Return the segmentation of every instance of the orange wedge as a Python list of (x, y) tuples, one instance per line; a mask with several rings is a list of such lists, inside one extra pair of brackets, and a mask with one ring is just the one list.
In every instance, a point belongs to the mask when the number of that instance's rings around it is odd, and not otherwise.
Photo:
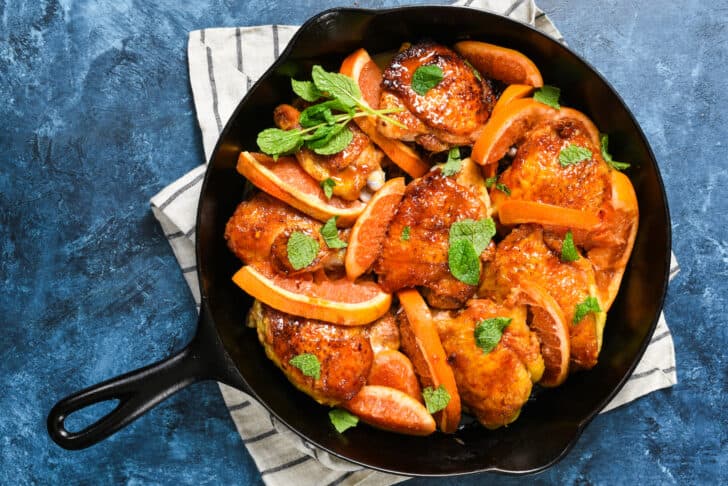
[(389, 387), (366, 385), (352, 399), (342, 405), (346, 409), (358, 416), (362, 421), (380, 429), (409, 435), (422, 436), (428, 435), (434, 432), (436, 427), (435, 421), (423, 404), (402, 391)]
[(498, 216), (501, 223), (505, 225), (511, 225), (531, 223), (535, 223), (545, 226), (555, 226), (575, 229), (594, 230), (602, 223), (598, 215), (579, 210), (539, 202), (520, 200), (505, 200), (498, 207)]
[(506, 88), (498, 99), (494, 108), (491, 114), (491, 118), (496, 115), (497, 112), (503, 110), (506, 105), (515, 100), (524, 98), (530, 95), (534, 91), (534, 87), (532, 86), (520, 84), (512, 84)]
[(412, 363), (405, 355), (398, 351), (391, 349), (386, 349), (375, 354), (371, 369), (368, 377), (367, 384), (385, 386), (399, 390), (421, 402), (422, 399), (420, 387)]
[(535, 332), (539, 339), (541, 352), (544, 362), (545, 370), (539, 382), (542, 386), (551, 387), (560, 385), (568, 377), (570, 354), (570, 347), (569, 328), (561, 308), (554, 298), (540, 286), (532, 282), (523, 280), (519, 285), (518, 290), (525, 301), (531, 308), (533, 317), (530, 323), (530, 328)]
[(534, 63), (526, 56), (518, 51), (483, 42), (473, 41), (462, 41), (455, 44), (455, 50), (471, 63), (480, 73), (489, 78), (498, 80), (508, 84), (524, 84), (540, 88), (543, 84), (541, 73)]
[(378, 257), (390, 223), (405, 192), (404, 177), (388, 180), (381, 189), (374, 194), (352, 228), (345, 258), (345, 267), (347, 275), (352, 281), (366, 272)]
[(513, 100), (502, 106), (500, 110), (494, 110), (493, 115), (486, 124), (482, 133), (474, 145), (471, 157), (478, 163), (482, 165), (495, 164), (505, 155), (509, 148), (518, 142), (528, 130), (544, 119), (558, 120), (565, 119), (573, 120), (581, 124), (587, 132), (596, 147), (600, 147), (599, 131), (588, 117), (579, 111), (564, 107), (557, 110), (537, 101), (531, 98)]
[(352, 282), (345, 278), (333, 280), (325, 278), (314, 278), (312, 274), (306, 274), (290, 277), (279, 274), (262, 265), (258, 268), (248, 265), (240, 269), (233, 277), (233, 281), (248, 294), (266, 304), (282, 312), (310, 319), (314, 319), (341, 325), (363, 325), (372, 322), (387, 312), (391, 303), (391, 295), (386, 293), (374, 282)]
[(337, 197), (327, 199), (318, 182), (305, 172), (294, 157), (281, 157), (276, 161), (266, 155), (258, 153), (241, 152), (237, 165), (237, 171), (244, 176), (259, 189), (320, 221), (325, 222), (332, 217), (338, 216), (337, 225), (341, 227), (351, 226), (364, 209), (366, 205), (359, 201), (346, 201)]
[(412, 361), (416, 371), (424, 386), (431, 386), (436, 389), (442, 384), (451, 397), (445, 409), (436, 414), (440, 429), (443, 433), (454, 433), (459, 425), (461, 414), (461, 404), (453, 371), (447, 362), (447, 358), (428, 307), (424, 300), (417, 290), (409, 289), (397, 293), (400, 303), (406, 315), (406, 319), (401, 321), (400, 329), (402, 336), (402, 348)]
[[(430, 168), (429, 164), (422, 160), (415, 150), (398, 140), (388, 138), (380, 134), (376, 127), (376, 121), (371, 117), (358, 117), (355, 121), (359, 127), (390, 159), (407, 173), (414, 178), (423, 176)], [(364, 49), (359, 49), (344, 59), (339, 72), (354, 79), (358, 84), (364, 100), (372, 109), (378, 109), (381, 89), (382, 72)]]

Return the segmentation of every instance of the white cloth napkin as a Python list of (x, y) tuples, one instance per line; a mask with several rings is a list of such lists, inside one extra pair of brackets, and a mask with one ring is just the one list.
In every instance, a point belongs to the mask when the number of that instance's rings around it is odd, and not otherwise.
[[(188, 48), (189, 75), (206, 157), (208, 162), (219, 135), (232, 112), (254, 81), (258, 79), (283, 50), (296, 30), (296, 26), (269, 25), (252, 27), (206, 29), (190, 32)], [(263, 407), (246, 394), (224, 385), (220, 385), (223, 397), (239, 432), (265, 483), (272, 486), (294, 484), (299, 486), (314, 485), (386, 485), (401, 481), (407, 478), (368, 470), (331, 456), (307, 443), (273, 419)], [(151, 199), (152, 212), (159, 221), (179, 263), (199, 309), (200, 293), (196, 275), (195, 238), (196, 208), (207, 164), (202, 164), (166, 187)], [(662, 314), (654, 336), (641, 361), (626, 385), (604, 411), (609, 410), (656, 390), (677, 384), (673, 339)], [(563, 38), (545, 14), (530, 0), (464, 0), (454, 4), (490, 10), (532, 25), (561, 42)], [(673, 255), (671, 266), (671, 277), (680, 270)]]

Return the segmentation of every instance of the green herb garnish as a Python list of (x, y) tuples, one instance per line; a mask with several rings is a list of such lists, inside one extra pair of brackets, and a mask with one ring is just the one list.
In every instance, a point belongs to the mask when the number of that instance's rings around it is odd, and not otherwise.
[(587, 314), (592, 313), (597, 313), (601, 311), (598, 300), (593, 296), (589, 296), (581, 303), (576, 306), (574, 315), (572, 323), (575, 325), (579, 323)]
[(562, 243), (561, 260), (565, 262), (572, 262), (578, 260), (580, 257), (573, 240), (573, 235), (571, 231), (567, 231), (567, 232)]
[(338, 231), (336, 223), (338, 216), (334, 216), (328, 220), (321, 229), (320, 232), (324, 240), (328, 247), (334, 249), (338, 249), (347, 247), (347, 243), (343, 241), (339, 238)]
[(405, 226), (402, 231), (400, 239), (402, 240), (400, 241), (409, 241), (410, 237), (410, 226)]
[(339, 433), (342, 433), (350, 428), (354, 427), (358, 424), (359, 418), (344, 409), (334, 408), (329, 413), (329, 417), (332, 424)]
[(470, 241), (474, 249), (478, 255), (487, 247), (496, 232), (495, 224), (492, 218), (485, 218), (477, 221), (471, 219), (467, 219), (454, 223), (451, 227), (449, 233), (449, 240), (450, 244), (457, 240), (464, 239)]
[(290, 359), (289, 363), (300, 370), (306, 376), (316, 379), (320, 379), (320, 363), (316, 355), (309, 353), (302, 353)]
[(312, 263), (318, 254), (320, 247), (318, 241), (310, 236), (300, 231), (296, 231), (291, 234), (287, 243), (287, 252), (289, 261), (294, 270), (299, 270), (308, 266)]
[(326, 197), (329, 199), (333, 196), (333, 189), (336, 185), (336, 183), (333, 179), (329, 178), (326, 179), (320, 182), (320, 184)]
[(497, 180), (497, 176), (493, 176), (486, 179), (485, 182), (486, 188), (490, 189), (491, 188), (496, 184)]
[(536, 91), (533, 97), (534, 100), (556, 109), (560, 109), (559, 99), (560, 95), (560, 89), (553, 86), (545, 85)]
[(559, 162), (562, 167), (566, 167), (570, 165), (575, 165), (583, 161), (592, 159), (593, 153), (587, 148), (572, 144), (570, 144), (561, 150), (559, 156)]
[(482, 81), (482, 77), (478, 70), (467, 60), (464, 60), (464, 62), (471, 70), (478, 81)]
[(451, 398), (451, 396), (443, 385), (440, 385), (436, 390), (431, 387), (427, 387), (423, 389), (422, 393), (426, 406), (427, 410), (431, 415), (446, 408)]
[(412, 89), (418, 94), (423, 96), (431, 89), (438, 85), (443, 80), (443, 71), (439, 66), (435, 65), (419, 66), (415, 71), (412, 78)]
[(261, 151), (275, 158), (295, 152), (304, 146), (321, 155), (331, 155), (346, 149), (354, 136), (347, 126), (352, 119), (363, 116), (372, 116), (384, 119), (401, 128), (406, 128), (403, 124), (385, 115), (401, 111), (401, 109), (373, 110), (363, 99), (359, 88), (353, 79), (338, 73), (327, 72), (318, 64), (312, 68), (312, 81), (291, 80), (292, 90), (303, 99), (310, 102), (324, 100), (307, 108), (301, 112), (298, 122), (302, 127), (289, 130), (283, 130), (275, 128), (266, 129), (259, 133), (257, 142)]
[(608, 151), (608, 134), (600, 134), (601, 154), (607, 164), (612, 168), (616, 170), (622, 171), (630, 167), (630, 163), (614, 161), (611, 155)]
[(509, 196), (511, 195), (511, 192), (507, 185), (503, 183), (497, 182), (497, 176), (486, 178), (485, 182), (486, 188), (490, 189), (493, 187)]
[(449, 150), (447, 160), (441, 168), (442, 174), (446, 176), (451, 176), (461, 171), (462, 166), (462, 162), (460, 154), (460, 149), (456, 147)]
[(490, 353), (497, 345), (500, 341), (504, 330), (511, 322), (513, 318), (499, 317), (493, 317), (495, 318), (484, 319), (477, 324), (474, 330), (474, 334), (476, 345), (482, 349), (485, 355), (486, 354)]
[(477, 285), (480, 277), (480, 263), (479, 256), (489, 243), (496, 231), (494, 221), (490, 218), (476, 221), (469, 219), (454, 223), (450, 228), (449, 237), (449, 243), (448, 262), (450, 271), (455, 278), (469, 285)]

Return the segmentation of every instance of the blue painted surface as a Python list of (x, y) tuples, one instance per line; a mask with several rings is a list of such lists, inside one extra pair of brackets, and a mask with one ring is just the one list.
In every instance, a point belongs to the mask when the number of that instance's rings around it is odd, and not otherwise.
[[(56, 399), (76, 390), (167, 356), (188, 342), (195, 324), (195, 307), (168, 246), (149, 209), (148, 198), (203, 159), (188, 83), (186, 60), (187, 31), (204, 27), (300, 22), (319, 10), (341, 2), (229, 1), (159, 2), (33, 1), (0, 0), (0, 263), (2, 326), (0, 337), (0, 484), (68, 483), (197, 484), (245, 484), (261, 482), (213, 383), (187, 388), (109, 440), (83, 452), (64, 452), (45, 435), (44, 417)], [(567, 458), (549, 471), (528, 479), (537, 483), (728, 483), (727, 347), (728, 235), (726, 228), (728, 173), (728, 114), (725, 101), (728, 73), (728, 2), (656, 1), (638, 5), (625, 1), (584, 0), (577, 2), (543, 0), (540, 5), (551, 15), (571, 45), (611, 81), (640, 121), (660, 162), (671, 206), (675, 249), (683, 269), (670, 288), (665, 310), (676, 341), (679, 385), (597, 418)], [(518, 483), (517, 479), (483, 475), (451, 480), (447, 484)], [(389, 0), (356, 4), (378, 7), (401, 3)], [(416, 479), (412, 484), (435, 483)]]

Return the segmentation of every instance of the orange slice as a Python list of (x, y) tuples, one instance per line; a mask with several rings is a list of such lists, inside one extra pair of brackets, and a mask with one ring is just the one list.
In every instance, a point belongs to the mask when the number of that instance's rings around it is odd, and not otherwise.
[(491, 118), (496, 115), (496, 113), (504, 109), (504, 107), (514, 100), (524, 98), (529, 95), (534, 91), (534, 87), (532, 86), (520, 84), (512, 84), (506, 88), (498, 99), (494, 108), (491, 114)]
[(505, 155), (509, 148), (518, 142), (528, 130), (544, 119), (558, 120), (563, 119), (570, 119), (582, 124), (596, 147), (600, 147), (599, 131), (588, 117), (579, 111), (570, 108), (562, 107), (558, 110), (550, 107), (531, 98), (513, 100), (506, 104), (498, 111), (494, 111), (493, 115), (486, 124), (482, 133), (474, 145), (471, 157), (478, 163), (482, 165), (495, 164)]
[(570, 354), (570, 344), (569, 329), (561, 307), (550, 294), (537, 284), (523, 280), (519, 285), (518, 290), (532, 308), (533, 317), (529, 326), (539, 337), (541, 352), (546, 367), (539, 383), (543, 386), (552, 387), (560, 385), (568, 377)]
[(541, 73), (534, 63), (526, 56), (518, 51), (483, 42), (473, 41), (462, 41), (455, 44), (455, 50), (471, 63), (479, 72), (489, 78), (498, 80), (508, 84), (524, 84), (540, 88), (543, 84)]
[(244, 176), (259, 189), (320, 221), (324, 222), (334, 216), (338, 216), (337, 225), (341, 227), (351, 226), (364, 209), (366, 205), (359, 201), (346, 201), (337, 197), (327, 199), (318, 182), (305, 172), (294, 157), (281, 157), (276, 161), (266, 155), (258, 153), (241, 152), (237, 165), (237, 171)]
[(461, 404), (453, 371), (447, 362), (447, 358), (428, 307), (424, 300), (417, 290), (409, 289), (398, 292), (398, 297), (407, 319), (402, 321), (400, 328), (402, 335), (402, 348), (412, 361), (416, 371), (424, 385), (437, 388), (442, 384), (451, 397), (445, 409), (436, 414), (440, 429), (443, 433), (454, 433), (459, 425), (461, 414)]
[(602, 223), (598, 215), (579, 210), (539, 202), (520, 200), (505, 200), (498, 207), (498, 216), (501, 223), (505, 225), (511, 225), (531, 223), (535, 223), (546, 226), (555, 226), (576, 229), (594, 230)]
[(314, 319), (341, 325), (362, 325), (370, 323), (385, 314), (391, 305), (391, 295), (386, 293), (374, 282), (352, 282), (345, 278), (333, 280), (325, 278), (315, 279), (311, 273), (290, 277), (279, 274), (264, 266), (258, 268), (248, 265), (241, 268), (231, 279), (249, 295), (282, 312), (310, 319)]
[(388, 349), (379, 352), (374, 356), (374, 360), (368, 377), (367, 384), (385, 386), (399, 390), (405, 393), (419, 401), (422, 401), (421, 390), (412, 363), (405, 355), (398, 351), (392, 349)]
[[(414, 178), (423, 176), (430, 168), (429, 164), (422, 160), (414, 149), (400, 141), (388, 138), (380, 134), (376, 127), (376, 121), (371, 117), (358, 117), (355, 121), (359, 127), (390, 159), (407, 173)], [(364, 49), (359, 49), (344, 59), (339, 72), (354, 79), (358, 84), (364, 100), (372, 109), (378, 109), (381, 89), (382, 72)]]
[(345, 267), (347, 275), (352, 281), (366, 272), (378, 257), (390, 223), (405, 192), (404, 177), (388, 180), (381, 189), (374, 194), (352, 228), (345, 258)]
[(404, 392), (390, 387), (368, 385), (363, 387), (352, 399), (344, 403), (343, 407), (356, 415), (364, 422), (381, 429), (398, 433), (419, 436), (429, 435), (435, 431), (436, 425), (434, 419), (428, 412), (424, 405)]

